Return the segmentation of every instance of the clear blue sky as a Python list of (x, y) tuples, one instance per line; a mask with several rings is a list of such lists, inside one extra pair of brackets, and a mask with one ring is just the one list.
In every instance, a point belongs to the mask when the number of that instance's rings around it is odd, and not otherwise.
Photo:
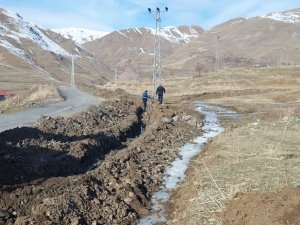
[(154, 18), (148, 13), (147, 8), (165, 7), (169, 7), (169, 12), (163, 15), (162, 20), (162, 26), (177, 25), (199, 25), (206, 29), (208, 29), (218, 24), (237, 17), (250, 17), (276, 11), (282, 11), (295, 8), (300, 8), (300, 0), (163, 0), (160, 1), (156, 0), (0, 0), (0, 7), (12, 11), (19, 13), (24, 19), (49, 29), (74, 27), (98, 30), (103, 31), (110, 31), (135, 27), (154, 27)]

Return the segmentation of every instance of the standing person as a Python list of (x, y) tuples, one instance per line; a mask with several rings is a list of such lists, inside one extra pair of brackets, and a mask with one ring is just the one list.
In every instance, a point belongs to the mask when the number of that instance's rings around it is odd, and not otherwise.
[(156, 95), (158, 95), (158, 99), (160, 104), (162, 104), (163, 100), (163, 94), (165, 93), (165, 89), (160, 83), (156, 91)]
[(146, 110), (147, 104), (147, 99), (149, 98), (147, 90), (145, 90), (142, 94), (143, 108), (144, 112)]

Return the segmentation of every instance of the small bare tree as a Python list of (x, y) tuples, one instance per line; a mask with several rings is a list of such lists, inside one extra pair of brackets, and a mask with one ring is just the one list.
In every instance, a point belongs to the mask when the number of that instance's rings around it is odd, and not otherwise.
[(199, 77), (201, 76), (201, 71), (202, 71), (204, 67), (203, 64), (202, 64), (198, 61), (195, 67), (195, 69), (198, 73)]

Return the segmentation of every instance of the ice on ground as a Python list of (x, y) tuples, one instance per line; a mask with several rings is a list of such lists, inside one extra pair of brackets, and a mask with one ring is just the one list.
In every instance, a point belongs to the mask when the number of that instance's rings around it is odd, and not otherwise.
[(218, 116), (226, 117), (227, 115), (231, 117), (235, 114), (235, 119), (239, 118), (237, 114), (232, 111), (218, 107), (199, 103), (196, 103), (197, 110), (205, 115), (205, 119), (203, 128), (203, 135), (196, 138), (193, 143), (189, 143), (180, 148), (179, 153), (181, 157), (177, 158), (166, 170), (165, 174), (165, 178), (163, 184), (160, 188), (160, 191), (156, 192), (152, 197), (152, 214), (140, 220), (139, 225), (153, 225), (159, 223), (165, 222), (166, 220), (164, 205), (163, 203), (167, 202), (170, 198), (170, 191), (176, 188), (186, 177), (185, 173), (192, 158), (201, 152), (205, 143), (207, 143), (209, 139), (215, 137), (225, 129), (219, 125), (218, 120)]

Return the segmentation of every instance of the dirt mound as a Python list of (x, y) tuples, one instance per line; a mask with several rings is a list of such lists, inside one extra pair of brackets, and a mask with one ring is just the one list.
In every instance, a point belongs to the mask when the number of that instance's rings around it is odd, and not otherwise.
[(221, 218), (223, 222), (222, 225), (239, 225), (243, 224), (252, 225), (296, 225), (300, 224), (300, 187), (296, 188), (286, 188), (282, 191), (278, 193), (239, 193), (235, 195), (233, 200), (227, 203), (225, 210), (221, 213)]
[[(26, 127), (7, 131), (0, 134), (0, 224), (126, 224), (136, 224), (141, 215), (149, 213), (151, 196), (153, 192), (157, 190), (162, 181), (164, 170), (177, 156), (179, 147), (201, 132), (201, 115), (195, 111), (173, 106), (162, 106), (155, 105), (152, 113), (147, 112), (141, 113), (140, 100), (128, 96), (124, 96), (100, 106), (90, 108), (87, 112), (81, 113), (71, 118), (55, 118), (45, 117), (38, 121), (34, 127)], [(143, 134), (139, 133), (144, 126)]]

